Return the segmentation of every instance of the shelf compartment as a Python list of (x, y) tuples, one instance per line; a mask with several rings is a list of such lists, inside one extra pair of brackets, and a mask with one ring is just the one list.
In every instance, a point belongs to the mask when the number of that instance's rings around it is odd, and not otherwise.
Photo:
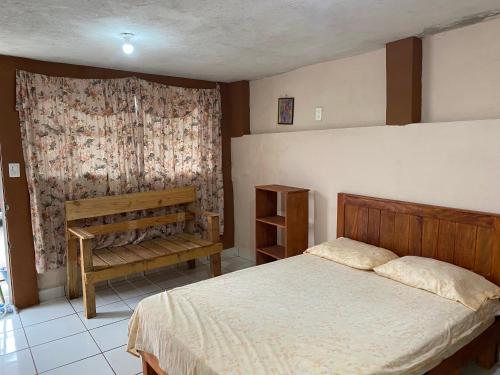
[(284, 259), (285, 257), (285, 247), (278, 245), (271, 245), (273, 246), (262, 247), (257, 249), (258, 252), (265, 254), (275, 259)]
[(273, 216), (270, 216), (257, 218), (256, 220), (260, 222), (276, 226), (283, 228), (285, 228), (285, 217), (277, 215)]

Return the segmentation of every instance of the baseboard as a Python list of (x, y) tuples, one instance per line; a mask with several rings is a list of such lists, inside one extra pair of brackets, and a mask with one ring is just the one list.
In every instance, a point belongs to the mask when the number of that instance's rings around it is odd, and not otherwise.
[(255, 251), (249, 249), (243, 248), (238, 248), (238, 256), (240, 256), (240, 257), (251, 261), (254, 262), (256, 261), (255, 256)]
[(55, 287), (49, 288), (39, 290), (38, 295), (39, 293), (39, 298), (40, 302), (43, 302), (49, 300), (58, 298), (66, 296), (65, 295), (65, 290), (64, 286), (59, 286)]
[(227, 255), (228, 256), (238, 256), (238, 248), (236, 247), (232, 247), (223, 250), (223, 254)]

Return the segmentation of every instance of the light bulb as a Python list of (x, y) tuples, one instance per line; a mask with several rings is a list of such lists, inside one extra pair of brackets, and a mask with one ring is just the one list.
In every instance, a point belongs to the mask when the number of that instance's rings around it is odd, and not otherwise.
[(134, 46), (129, 42), (125, 42), (122, 46), (122, 49), (125, 54), (132, 54), (134, 50)]
[(122, 46), (122, 49), (125, 54), (129, 55), (133, 53), (134, 51), (134, 46), (132, 45), (131, 40), (134, 35), (135, 34), (129, 33), (123, 33), (120, 35), (122, 35), (124, 42)]

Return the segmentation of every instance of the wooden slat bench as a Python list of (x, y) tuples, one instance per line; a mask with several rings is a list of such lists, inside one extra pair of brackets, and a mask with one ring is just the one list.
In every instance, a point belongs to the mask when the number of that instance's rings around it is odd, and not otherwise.
[[(187, 261), (190, 267), (194, 267), (196, 258), (210, 256), (211, 276), (221, 275), (221, 258), (222, 244), (219, 240), (219, 214), (198, 211), (193, 208), (196, 197), (195, 187), (186, 187), (159, 191), (144, 192), (71, 201), (65, 201), (67, 237), (67, 294), (69, 299), (79, 297), (78, 278), (78, 263), (80, 263), (85, 317), (91, 318), (96, 316), (95, 295), (94, 283)], [(182, 233), (129, 245), (92, 250), (92, 240), (97, 236), (110, 233), (122, 232), (185, 221), (187, 232), (192, 231), (192, 221), (197, 214), (206, 216), (208, 223), (208, 229), (204, 239), (189, 233)], [(79, 220), (135, 211), (159, 208), (187, 203), (187, 209), (183, 212), (107, 224), (83, 227), (77, 225)]]

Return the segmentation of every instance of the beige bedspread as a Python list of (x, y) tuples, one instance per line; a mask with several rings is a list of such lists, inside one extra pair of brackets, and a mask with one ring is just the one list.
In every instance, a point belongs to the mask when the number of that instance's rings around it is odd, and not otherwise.
[(244, 270), (169, 291), (145, 299), (137, 307), (130, 321), (128, 350), (136, 355), (138, 350), (154, 354), (159, 360), (159, 364), (169, 375), (306, 374), (344, 375), (367, 374), (423, 374), (471, 340), (493, 323), (495, 314), (500, 314), (499, 301), (491, 301), (476, 313), (462, 305), (427, 292), (406, 286), (369, 272), (357, 270), (311, 255), (302, 255), (285, 260)]

